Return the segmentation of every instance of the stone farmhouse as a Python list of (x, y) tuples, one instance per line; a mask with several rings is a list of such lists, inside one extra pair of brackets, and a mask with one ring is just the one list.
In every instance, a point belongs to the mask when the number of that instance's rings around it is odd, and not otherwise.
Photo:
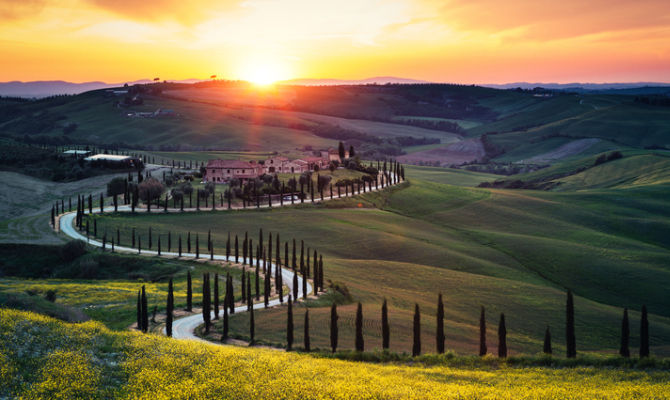
[[(208, 161), (203, 178), (205, 182), (225, 183), (234, 178), (238, 179), (243, 182), (256, 178), (264, 174), (287, 173), (300, 173), (328, 168), (332, 161), (341, 162), (337, 149), (331, 149), (319, 151), (320, 156), (310, 155), (297, 159), (293, 160), (283, 156), (272, 157), (262, 162), (233, 160), (223, 160), (217, 159)], [(348, 150), (345, 155), (348, 159)]]

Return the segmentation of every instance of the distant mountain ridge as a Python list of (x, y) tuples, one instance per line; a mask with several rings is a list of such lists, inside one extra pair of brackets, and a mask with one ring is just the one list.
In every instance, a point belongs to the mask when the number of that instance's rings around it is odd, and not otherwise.
[(316, 79), (308, 78), (287, 80), (279, 82), (280, 84), (291, 85), (314, 86), (354, 85), (377, 84), (409, 84), (432, 83), (428, 81), (388, 76), (382, 76), (380, 77), (374, 77), (357, 80), (329, 79)]
[[(96, 81), (76, 83), (59, 80), (45, 81), (36, 81), (24, 82), (20, 81), (0, 82), (0, 96), (14, 97), (41, 98), (56, 95), (66, 95), (77, 94), (93, 90), (118, 87), (122, 86), (127, 82), (129, 85), (150, 83), (154, 80), (148, 79), (139, 80), (120, 83), (108, 83), (100, 81)], [(173, 82), (188, 83), (193, 83), (201, 80), (196, 79), (187, 79)]]

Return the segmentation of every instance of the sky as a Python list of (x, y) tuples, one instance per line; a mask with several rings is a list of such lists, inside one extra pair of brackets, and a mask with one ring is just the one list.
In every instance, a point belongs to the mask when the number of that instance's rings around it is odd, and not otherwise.
[(357, 79), (378, 76), (393, 76), (443, 82), (475, 84), (518, 82), (670, 82), (670, 0), (445, 0), (221, 0), (0, 0), (0, 81), (65, 80), (75, 82), (99, 80), (116, 83), (146, 78), (177, 79), (217, 77), (265, 82), (296, 78), (324, 78)]

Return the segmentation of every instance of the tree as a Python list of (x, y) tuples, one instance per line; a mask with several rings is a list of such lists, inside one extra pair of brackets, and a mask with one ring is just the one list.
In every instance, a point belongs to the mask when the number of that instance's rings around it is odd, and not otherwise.
[(249, 316), (250, 332), (249, 330), (250, 336), (250, 345), (254, 344), (255, 340), (255, 321), (254, 312), (253, 301), (249, 295), (248, 299), (251, 305), (251, 306), (249, 310)]
[(345, 158), (345, 148), (343, 143), (341, 142), (339, 142), (338, 149), (338, 153), (340, 160), (344, 160)]
[(111, 180), (107, 185), (106, 195), (109, 197), (116, 195), (125, 194), (127, 182), (126, 179), (127, 178), (117, 177)]
[(228, 236), (226, 244), (226, 261), (230, 261), (231, 247), (231, 239), (230, 232), (228, 232)]
[(297, 273), (295, 272), (294, 271), (292, 285), (293, 296), (296, 300), (298, 297), (298, 282)]
[(306, 352), (310, 352), (311, 350), (310, 342), (309, 325), (309, 310), (310, 309), (306, 308), (304, 320), (304, 347)]
[(330, 339), (331, 349), (333, 353), (336, 352), (338, 341), (338, 330), (337, 321), (338, 319), (336, 302), (331, 305), (330, 329)]
[(499, 325), (498, 330), (498, 357), (503, 358), (507, 358), (507, 349), (506, 336), (507, 334), (505, 320), (505, 314), (501, 312)]
[(214, 273), (214, 295), (213, 302), (214, 318), (215, 320), (219, 318), (219, 278), (218, 273)]
[(355, 153), (353, 145), (350, 145), (349, 153), (349, 157), (352, 158), (355, 156)]
[(552, 355), (552, 352), (551, 335), (549, 326), (547, 326), (546, 329), (544, 338), (543, 351), (546, 354)]
[(480, 318), (480, 344), (479, 355), (482, 356), (486, 355), (487, 351), (486, 338), (486, 328), (485, 313), (485, 309), (482, 305), (481, 307)]
[(238, 263), (239, 257), (239, 243), (238, 236), (236, 233), (235, 238), (235, 247), (234, 249), (235, 263)]
[(169, 280), (167, 300), (166, 315), (166, 335), (171, 338), (172, 334), (173, 312), (174, 306), (173, 283), (172, 278)]
[(621, 343), (619, 353), (622, 357), (626, 357), (626, 358), (630, 357), (629, 342), (630, 331), (628, 313), (627, 308), (624, 309), (621, 330)]
[(202, 310), (203, 318), (205, 325), (205, 333), (209, 332), (211, 324), (211, 299), (210, 290), (209, 273), (205, 273), (203, 276), (203, 282), (202, 297), (203, 295), (202, 304)]
[(148, 330), (148, 312), (147, 308), (148, 308), (145, 286), (143, 284), (141, 291), (141, 303), (142, 307), (141, 312), (142, 327), (142, 331), (146, 333)]
[(190, 271), (187, 271), (187, 304), (186, 311), (191, 312), (192, 312), (192, 280)]
[(360, 352), (364, 351), (364, 341), (363, 334), (362, 330), (363, 324), (362, 303), (358, 302), (356, 315), (355, 326), (355, 349)]
[(567, 293), (566, 312), (566, 354), (568, 358), (576, 358), (576, 340), (575, 335), (574, 312), (574, 308), (573, 297), (572, 293), (569, 289)]
[(420, 312), (418, 304), (415, 304), (415, 309), (413, 323), (413, 344), (412, 355), (415, 357), (421, 354), (420, 320)]
[(646, 305), (643, 305), (642, 308), (641, 320), (640, 333), (640, 350), (639, 352), (640, 358), (649, 357), (650, 353), (649, 348), (649, 330), (648, 317)]
[(136, 322), (137, 330), (141, 331), (142, 329), (142, 309), (141, 294), (141, 290), (138, 290), (137, 299), (137, 305)]
[(382, 315), (381, 319), (382, 329), (382, 347), (385, 351), (389, 349), (390, 341), (390, 329), (388, 317), (388, 312), (387, 301), (385, 297), (382, 306)]
[(165, 188), (161, 182), (154, 178), (148, 178), (138, 185), (139, 198), (143, 201), (148, 204), (154, 201), (160, 197), (163, 192)]
[(441, 292), (440, 294), (439, 292), (438, 299), (437, 313), (436, 344), (438, 354), (443, 354), (445, 350), (445, 345), (444, 322), (444, 306)]
[(227, 292), (224, 297), (223, 310), (223, 331), (221, 340), (226, 341), (228, 337), (229, 329), (229, 324), (228, 303), (228, 297)]
[(287, 349), (288, 351), (292, 350), (293, 341), (294, 339), (293, 333), (294, 327), (293, 322), (293, 318), (292, 301), (290, 293), (288, 297), (287, 321)]

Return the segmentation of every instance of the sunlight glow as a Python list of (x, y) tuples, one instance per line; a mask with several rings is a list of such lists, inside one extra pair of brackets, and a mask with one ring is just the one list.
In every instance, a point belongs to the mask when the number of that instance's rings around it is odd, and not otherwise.
[(265, 86), (272, 85), (278, 81), (291, 78), (287, 71), (286, 67), (280, 63), (274, 60), (255, 60), (246, 64), (239, 73), (240, 79), (250, 82), (258, 86)]

